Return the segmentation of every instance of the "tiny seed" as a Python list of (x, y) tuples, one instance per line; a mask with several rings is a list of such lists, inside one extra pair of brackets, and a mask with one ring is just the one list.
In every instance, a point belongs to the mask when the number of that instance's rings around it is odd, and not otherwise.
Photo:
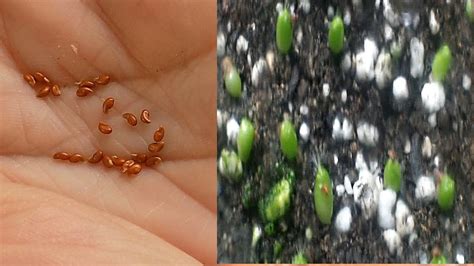
[(114, 165), (117, 166), (122, 166), (124, 163), (125, 161), (126, 160), (115, 155), (113, 156), (111, 156), (111, 158), (113, 162)]
[(135, 161), (133, 160), (129, 160), (125, 161), (122, 165), (122, 173), (128, 172), (127, 171), (131, 166), (135, 164)]
[(101, 133), (106, 134), (110, 134), (112, 131), (111, 125), (110, 127), (109, 125), (102, 122), (99, 122), (98, 128)]
[(114, 166), (112, 159), (108, 155), (104, 155), (103, 159), (102, 157), (102, 162), (105, 167), (110, 168)]
[(57, 152), (59, 153), (55, 153), (53, 156), (54, 159), (67, 160), (71, 157), (71, 155), (65, 152)]
[(153, 165), (161, 163), (162, 161), (161, 157), (157, 156), (151, 156), (153, 157), (149, 157), (146, 162), (145, 165), (149, 167), (153, 166)]
[(103, 152), (101, 150), (97, 150), (88, 160), (89, 163), (97, 163), (101, 161), (103, 157)]
[(87, 87), (83, 86), (85, 87), (79, 87), (76, 92), (76, 95), (79, 97), (84, 97), (88, 95), (94, 91), (91, 88)]
[(59, 86), (57, 85), (53, 85), (51, 89), (52, 94), (55, 96), (59, 96), (61, 95), (61, 91)]
[(161, 126), (155, 131), (154, 136), (154, 140), (157, 142), (159, 142), (163, 139), (165, 131), (164, 132), (164, 128), (165, 127)]
[(47, 86), (45, 86), (38, 91), (37, 96), (38, 97), (44, 97), (48, 95), (50, 91), (50, 87), (46, 85)]
[(79, 162), (84, 161), (84, 159), (81, 154), (76, 153), (76, 154), (71, 155), (69, 159), (70, 162), (75, 163)]
[(137, 159), (135, 161), (139, 163), (144, 163), (146, 162), (148, 157), (147, 154), (143, 153), (139, 154), (138, 153)]
[(81, 87), (86, 87), (93, 88), (95, 87), (95, 83), (94, 83), (90, 81), (83, 81), (79, 82), (78, 86)]
[(137, 124), (137, 119), (134, 114), (129, 113), (125, 113), (121, 116), (127, 120), (128, 124), (132, 126), (136, 126)]
[(50, 81), (45, 75), (40, 72), (36, 72), (35, 74), (34, 72), (34, 76), (36, 80), (36, 81), (41, 82), (41, 81), (46, 83), (49, 84), (50, 82)]
[(164, 141), (159, 141), (161, 142), (152, 143), (148, 145), (148, 150), (151, 152), (157, 152), (161, 151), (164, 146)]
[(110, 76), (103, 74), (101, 75), (100, 75), (94, 79), (94, 82), (99, 85), (104, 85), (108, 84), (110, 80)]
[(140, 164), (134, 164), (128, 168), (126, 172), (126, 173), (130, 175), (134, 175), (138, 174), (141, 170), (142, 168)]
[(108, 113), (108, 110), (112, 108), (114, 104), (114, 98), (110, 97), (106, 99), (103, 103), (103, 111), (104, 113)]
[(145, 109), (144, 109), (141, 114), (140, 119), (143, 120), (141, 121), (145, 123), (149, 123), (151, 122), (150, 117), (149, 111)]
[(33, 87), (36, 83), (36, 81), (34, 77), (32, 76), (34, 75), (28, 74), (24, 74), (24, 78), (26, 82), (27, 81), (29, 84), (29, 85)]

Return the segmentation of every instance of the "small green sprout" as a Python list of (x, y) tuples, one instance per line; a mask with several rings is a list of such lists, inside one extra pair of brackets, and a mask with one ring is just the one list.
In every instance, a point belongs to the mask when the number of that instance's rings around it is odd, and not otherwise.
[(242, 203), (244, 207), (244, 208), (248, 209), (253, 205), (254, 201), (252, 186), (251, 182), (247, 181), (244, 185), (243, 187), (242, 196)]
[(342, 51), (344, 44), (344, 25), (342, 20), (340, 16), (338, 15), (336, 16), (335, 16), (331, 23), (329, 27), (329, 34), (328, 39), (329, 47), (332, 53), (337, 54), (338, 54)]
[(260, 213), (264, 221), (269, 222), (274, 222), (283, 217), (290, 208), (291, 200), (291, 195), (293, 187), (295, 176), (293, 170), (287, 168), (286, 174), (283, 178), (272, 187), (270, 191), (265, 198), (260, 201), (259, 205)]
[(384, 186), (387, 188), (393, 189), (396, 193), (400, 190), (401, 182), (401, 168), (399, 163), (396, 158), (394, 151), (389, 151), (389, 157), (390, 157), (386, 163), (384, 170)]
[(474, 22), (474, 10), (472, 8), (472, 0), (466, 0), (466, 13), (468, 17), (471, 22)]
[(221, 155), (219, 161), (219, 170), (222, 175), (228, 178), (232, 181), (235, 182), (239, 181), (242, 175), (243, 170), (242, 169), (242, 163), (238, 155), (233, 151), (229, 151), (229, 150), (224, 148), (221, 152)]
[(240, 76), (230, 58), (226, 57), (227, 58), (224, 58), (222, 62), (222, 66), (224, 77), (224, 81), (227, 92), (232, 96), (238, 98), (240, 98), (242, 93), (242, 88)]
[(432, 65), (432, 71), (433, 77), (436, 81), (440, 81), (440, 82), (444, 80), (448, 71), (449, 71), (451, 65), (452, 57), (450, 49), (447, 45), (443, 45), (437, 52), (435, 55)]
[(290, 160), (295, 158), (297, 154), (298, 150), (297, 138), (295, 130), (293, 124), (288, 120), (286, 120), (281, 123), (279, 134), (280, 132), (280, 146), (283, 153)]
[(432, 256), (433, 256), (431, 261), (430, 264), (446, 264), (447, 262), (446, 257), (443, 255), (438, 247), (435, 247), (432, 252)]
[(275, 232), (275, 228), (274, 223), (270, 222), (271, 223), (267, 223), (264, 228), (265, 234), (269, 236), (273, 236)]
[(324, 224), (330, 224), (331, 222), (333, 211), (333, 195), (332, 184), (329, 175), (328, 171), (325, 169), (323, 165), (320, 165), (317, 172), (315, 181), (315, 185), (313, 193), (314, 195), (314, 201), (316, 213), (320, 221)]
[(276, 258), (280, 256), (283, 246), (280, 241), (276, 240), (274, 243), (273, 248), (273, 258)]
[(292, 264), (308, 264), (307, 260), (303, 252), (299, 251), (301, 252), (299, 252), (294, 256), (292, 260)]
[(455, 194), (455, 181), (449, 175), (445, 174), (441, 176), (441, 178), (440, 182), (438, 186), (438, 203), (442, 211), (447, 211), (451, 210), (454, 204)]
[(286, 8), (280, 12), (278, 16), (276, 28), (276, 41), (277, 47), (280, 53), (285, 54), (287, 54), (292, 44), (293, 33), (291, 17), (289, 10)]
[(241, 121), (240, 127), (237, 139), (237, 142), (238, 154), (241, 160), (245, 163), (249, 159), (251, 152), (253, 144), (254, 136), (255, 133), (254, 128), (251, 122), (247, 118), (243, 118)]

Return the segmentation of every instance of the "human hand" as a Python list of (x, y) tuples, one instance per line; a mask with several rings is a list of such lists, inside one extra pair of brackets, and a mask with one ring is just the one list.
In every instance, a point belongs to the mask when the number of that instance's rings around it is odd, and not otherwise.
[[(0, 263), (171, 263), (215, 263), (216, 259), (216, 132), (215, 1), (48, 1), (25, 1), (5, 0), (0, 2), (0, 202)], [(51, 159), (57, 151), (78, 152), (87, 157), (99, 148), (110, 154), (127, 155), (133, 152), (144, 151), (153, 138), (153, 131), (161, 124), (166, 128), (162, 165), (152, 168), (145, 168), (138, 176), (130, 178), (115, 169), (107, 169), (100, 164), (74, 164)], [(62, 96), (37, 98), (34, 90), (22, 79), (23, 73), (41, 71), (62, 87)], [(74, 82), (93, 77), (103, 73), (112, 76), (111, 83), (84, 98), (76, 97)], [(152, 123), (129, 127), (120, 115), (125, 112), (139, 113), (144, 107), (150, 111)], [(106, 116), (101, 112), (102, 101), (108, 97), (115, 97), (115, 105)], [(98, 121), (105, 121), (114, 127), (111, 135), (103, 135), (97, 129)]]

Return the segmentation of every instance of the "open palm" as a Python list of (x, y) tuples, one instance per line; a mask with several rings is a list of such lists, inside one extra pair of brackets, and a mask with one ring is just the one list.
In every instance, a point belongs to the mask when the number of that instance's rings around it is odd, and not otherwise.
[[(216, 236), (215, 119), (215, 1), (74, 1), (30, 1), (2, 0), (0, 6), (0, 264), (17, 262), (142, 263), (215, 263)], [(126, 155), (146, 150), (147, 144), (153, 141), (153, 131), (162, 124), (166, 129), (162, 164), (153, 168), (144, 168), (138, 176), (131, 178), (114, 169), (107, 169), (100, 164), (79, 163), (75, 164), (51, 159), (57, 151), (76, 152), (88, 156), (99, 148), (108, 154)], [(37, 98), (34, 91), (22, 78), (23, 73), (41, 71), (62, 87), (62, 96)], [(111, 75), (111, 82), (83, 99), (76, 96), (74, 82), (91, 78), (103, 73)], [(145, 108), (150, 111), (152, 123), (130, 127), (120, 115), (125, 112), (137, 114)], [(106, 97), (115, 97), (115, 104), (108, 114), (101, 113), (102, 103)], [(113, 128), (111, 135), (103, 135), (96, 129), (99, 121), (108, 122)]]

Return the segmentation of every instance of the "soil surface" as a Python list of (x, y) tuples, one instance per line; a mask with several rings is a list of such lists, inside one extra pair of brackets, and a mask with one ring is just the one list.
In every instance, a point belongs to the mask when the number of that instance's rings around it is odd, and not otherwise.
[[(311, 1), (309, 12), (305, 12), (298, 1), (289, 1), (288, 6), (294, 7), (293, 44), (290, 53), (284, 57), (277, 52), (275, 40), (275, 27), (277, 16), (277, 1), (261, 0), (236, 1), (218, 0), (218, 32), (225, 37), (225, 52), (218, 56), (218, 110), (223, 121), (218, 130), (218, 156), (223, 148), (238, 150), (227, 138), (226, 121), (233, 116), (239, 123), (242, 117), (249, 117), (257, 131), (250, 160), (242, 166), (244, 173), (241, 182), (233, 183), (218, 173), (218, 263), (237, 262), (290, 262), (295, 254), (302, 252), (310, 263), (393, 263), (397, 262), (424, 263), (431, 261), (431, 251), (436, 246), (440, 247), (449, 262), (456, 262), (456, 254), (462, 254), (466, 263), (473, 260), (472, 210), (474, 199), (474, 134), (474, 89), (463, 90), (462, 83), (464, 73), (474, 79), (474, 25), (466, 19), (464, 1), (425, 0), (422, 5), (410, 8), (413, 14), (418, 14), (419, 21), (409, 26), (392, 27), (394, 39), (401, 38), (405, 40), (400, 59), (393, 60), (392, 77), (385, 89), (379, 89), (374, 81), (362, 83), (355, 80), (354, 68), (346, 72), (341, 69), (342, 56), (333, 56), (327, 45), (328, 9), (330, 5), (343, 16), (347, 12), (351, 14), (350, 25), (345, 27), (345, 46), (342, 54), (350, 52), (354, 54), (363, 49), (365, 38), (369, 37), (377, 43), (379, 51), (390, 49), (391, 41), (385, 40), (384, 31), (383, 0), (378, 10), (374, 1), (362, 0), (359, 8), (352, 5), (353, 1)], [(353, 195), (337, 196), (335, 189), (333, 222), (329, 227), (321, 224), (315, 213), (313, 201), (313, 189), (316, 170), (320, 162), (328, 168), (334, 186), (344, 183), (344, 176), (349, 174), (352, 184), (359, 178), (354, 165), (357, 152), (362, 152), (367, 162), (377, 162), (382, 174), (389, 148), (395, 150), (403, 170), (402, 188), (396, 197), (405, 200), (415, 220), (414, 236), (402, 238), (403, 252), (399, 255), (390, 253), (375, 216), (368, 221), (363, 218), (361, 208), (355, 204)], [(275, 176), (274, 165), (279, 162), (293, 168), (297, 176), (290, 211), (276, 224), (273, 236), (264, 232), (265, 225), (258, 211), (258, 202), (281, 177)], [(446, 103), (436, 116), (436, 127), (431, 126), (421, 101), (421, 88), (428, 82), (434, 53), (442, 43), (448, 43), (453, 55), (453, 64), (444, 83)], [(426, 204), (415, 197), (416, 181), (420, 175), (434, 176), (436, 168), (450, 172), (456, 181), (455, 205), (451, 213), (440, 212), (436, 200)], [(285, 160), (279, 148), (278, 125), (287, 117), (294, 123), (298, 137), (299, 153), (295, 162)], [(244, 88), (242, 99), (234, 99), (225, 90), (220, 63), (225, 55), (231, 58), (240, 74)], [(418, 37), (424, 45), (424, 71), (420, 78), (410, 77), (410, 42), (411, 37)], [(371, 148), (359, 143), (356, 128), (359, 121), (366, 121), (376, 126), (380, 136), (376, 146)], [(332, 137), (332, 127), (335, 117), (347, 117), (354, 126), (354, 138), (347, 141), (335, 141)], [(402, 74), (408, 81), (410, 97), (401, 107), (395, 104), (391, 92), (393, 79)], [(334, 218), (343, 206), (349, 206), (353, 214), (349, 233), (336, 232)], [(260, 76), (258, 85), (252, 83), (252, 68), (259, 59), (265, 60), (266, 66)], [(427, 135), (432, 142), (432, 155), (428, 158), (421, 156), (422, 144)], [(429, 21), (432, 9), (441, 28), (435, 36), (430, 32)], [(255, 247), (251, 246), (253, 226), (262, 227), (262, 235)], [(303, 121), (310, 127), (309, 141), (303, 141), (298, 132)], [(251, 188), (251, 207), (243, 207), (242, 194), (246, 186)], [(248, 48), (236, 50), (237, 41), (241, 35), (248, 41)], [(329, 95), (325, 97), (322, 90), (324, 82), (330, 85)], [(281, 254), (273, 254), (276, 243), (282, 244)], [(340, 100), (344, 89), (347, 94), (347, 101)], [(411, 151), (404, 151), (408, 140)]]

